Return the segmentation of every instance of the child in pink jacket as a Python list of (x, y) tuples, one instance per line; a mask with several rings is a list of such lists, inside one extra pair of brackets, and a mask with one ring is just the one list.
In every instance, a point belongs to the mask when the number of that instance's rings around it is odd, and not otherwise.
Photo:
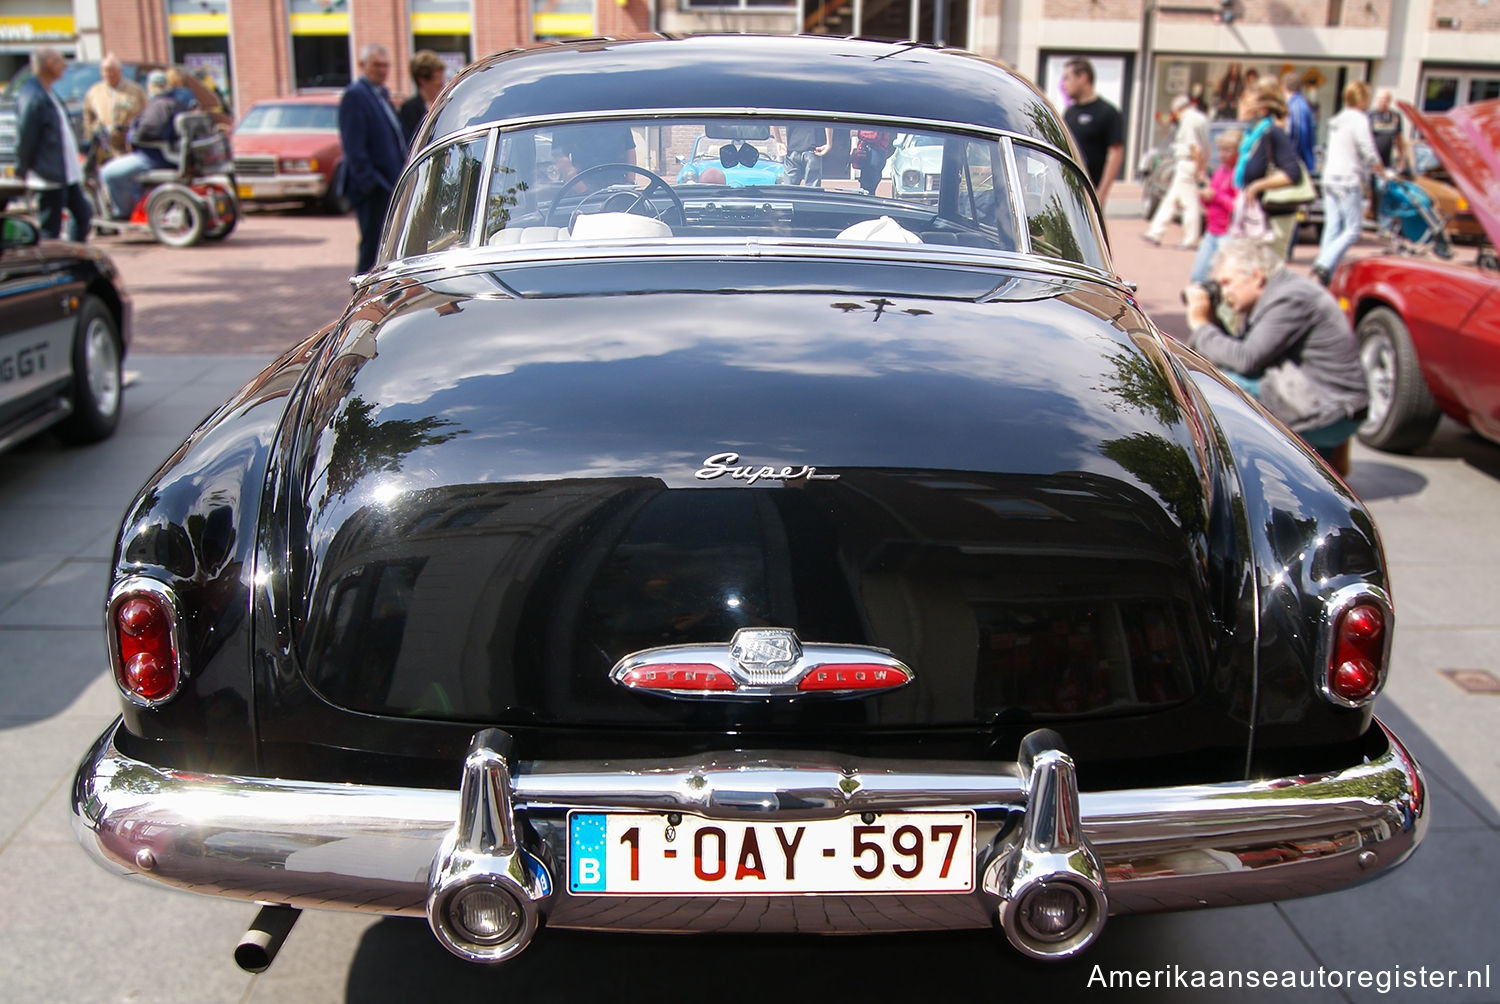
[(1201, 283), (1210, 277), (1213, 258), (1221, 242), (1225, 239), (1231, 219), (1237, 190), (1234, 183), (1241, 134), (1239, 130), (1230, 130), (1218, 136), (1215, 143), (1219, 158), (1219, 165), (1206, 186), (1200, 187), (1200, 197), (1204, 205), (1205, 217), (1205, 232), (1199, 246), (1190, 277), (1191, 283)]

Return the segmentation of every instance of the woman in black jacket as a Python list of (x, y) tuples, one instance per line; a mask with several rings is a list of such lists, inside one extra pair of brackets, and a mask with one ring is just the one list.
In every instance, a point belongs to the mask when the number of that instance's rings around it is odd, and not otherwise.
[(1267, 191), (1296, 184), (1300, 179), (1301, 163), (1292, 140), (1279, 122), (1285, 122), (1287, 107), (1279, 85), (1275, 80), (1266, 80), (1253, 90), (1246, 91), (1240, 107), (1241, 118), (1250, 123), (1242, 141), (1236, 175), (1236, 185), (1249, 198), (1254, 198), (1264, 209), (1273, 233), (1272, 245), (1278, 249), (1283, 259), (1287, 256), (1297, 225), (1297, 205), (1267, 205), (1262, 198)]

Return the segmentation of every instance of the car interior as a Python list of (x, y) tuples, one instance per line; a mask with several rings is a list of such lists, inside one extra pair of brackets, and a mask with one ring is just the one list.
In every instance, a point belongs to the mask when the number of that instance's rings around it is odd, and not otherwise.
[[(938, 130), (900, 131), (875, 192), (864, 192), (832, 150), (823, 159), (824, 177), (816, 184), (789, 184), (785, 176), (787, 126), (798, 120), (665, 118), (596, 120), (541, 128), (494, 129), (468, 134), (429, 149), (407, 173), (395, 196), (382, 260), (404, 259), (464, 247), (512, 248), (546, 243), (612, 240), (858, 241), (876, 244), (916, 244), (1037, 254), (1103, 269), (1108, 266), (1089, 182), (1062, 153), (1017, 137), (1008, 140)], [(831, 116), (815, 125), (849, 133), (887, 124)], [(682, 171), (682, 164), (715, 150), (714, 170)], [(759, 170), (760, 183), (746, 180), (745, 170)]]

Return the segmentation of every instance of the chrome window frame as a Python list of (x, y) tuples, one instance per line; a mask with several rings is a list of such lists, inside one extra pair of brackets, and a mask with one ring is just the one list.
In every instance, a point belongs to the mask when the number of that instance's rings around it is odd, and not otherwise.
[[(596, 122), (640, 122), (701, 118), (826, 122), (849, 118), (872, 125), (886, 125), (903, 132), (931, 131), (992, 141), (1000, 148), (1011, 189), (1009, 201), (1020, 231), (1016, 250), (978, 249), (973, 256), (959, 256), (967, 266), (975, 264), (974, 258), (1021, 257), (1030, 262), (1046, 262), (1050, 271), (1079, 269), (1089, 277), (1117, 280), (1096, 194), (1092, 201), (1091, 235), (1103, 261), (1102, 267), (1038, 254), (1032, 247), (1019, 188), (1014, 144), (1021, 143), (1056, 159), (1064, 169), (1086, 177), (1067, 151), (1034, 136), (935, 118), (927, 119), (841, 111), (769, 108), (749, 106), (723, 107), (682, 106), (669, 108), (615, 109), (488, 120), (443, 134), (412, 153), (393, 190), (393, 200), (388, 219), (401, 228), (399, 238), (389, 245), (393, 251), (404, 246), (412, 215), (404, 205), (397, 221), (395, 196), (424, 162), (441, 149), (483, 136), (486, 140), (481, 192), (487, 192), (493, 170), (493, 160), (502, 132)], [(419, 255), (381, 259), (365, 277), (431, 269), (436, 260), (462, 261), (476, 255), (514, 257), (514, 252), (497, 251), (482, 241), (486, 196), (480, 195), (466, 246)], [(710, 240), (716, 246), (749, 244), (787, 249), (789, 254), (800, 254), (805, 246), (819, 247), (821, 240)], [(933, 261), (952, 260), (951, 249), (931, 255)], [(549, 252), (531, 246), (524, 257), (548, 256)], [(631, 256), (649, 256), (637, 244)], [(581, 248), (570, 248), (568, 257), (581, 257)], [(876, 246), (862, 244), (861, 258)], [(604, 257), (620, 257), (619, 250), (610, 250)], [(390, 238), (382, 239), (382, 251)]]

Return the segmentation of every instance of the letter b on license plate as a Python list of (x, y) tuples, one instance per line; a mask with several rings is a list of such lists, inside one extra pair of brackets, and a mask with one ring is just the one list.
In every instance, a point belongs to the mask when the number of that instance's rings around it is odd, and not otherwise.
[(572, 812), (569, 817), (570, 861), (569, 891), (581, 895), (746, 895), (900, 893), (965, 893), (974, 889), (974, 814), (970, 811), (881, 813), (867, 823), (858, 815), (835, 819), (782, 822), (714, 820), (684, 814), (674, 827), (665, 814)]

